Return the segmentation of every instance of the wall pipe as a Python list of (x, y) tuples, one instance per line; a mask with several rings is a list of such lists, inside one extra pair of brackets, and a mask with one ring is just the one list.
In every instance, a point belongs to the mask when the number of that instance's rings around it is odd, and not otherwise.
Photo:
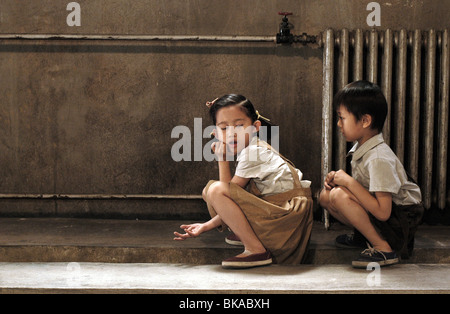
[[(94, 40), (146, 41), (167, 41), (182, 42), (186, 41), (199, 42), (270, 42), (277, 43), (277, 36), (211, 36), (207, 35), (203, 36), (192, 35), (94, 35), (72, 34), (0, 34), (0, 40)], [(202, 195), (170, 195), (148, 194), (0, 194), (0, 199), (10, 199), (8, 200), (18, 199), (75, 200), (104, 200), (137, 199), (141, 200), (160, 199), (188, 199), (193, 200), (202, 199)], [(295, 37), (293, 42), (299, 42), (304, 44), (316, 42), (316, 36), (311, 36), (304, 34)]]
[(205, 35), (207, 36), (187, 35), (94, 35), (72, 34), (0, 34), (0, 40), (114, 40), (137, 41), (210, 41), (233, 42), (276, 42), (276, 36), (213, 36)]
[(320, 36), (310, 35), (304, 33), (301, 35), (291, 35), (291, 36), (288, 42), (281, 41), (279, 36), (238, 36), (234, 35), (230, 36), (222, 36), (206, 35), (202, 36), (194, 35), (94, 35), (72, 34), (0, 34), (0, 40), (112, 40), (135, 41), (168, 41), (181, 42), (185, 41), (200, 42), (204, 41), (207, 42), (269, 42), (281, 44), (301, 43), (305, 45), (309, 43), (316, 43)]
[(11, 200), (16, 199), (28, 199), (51, 200), (128, 200), (132, 199), (137, 200), (164, 199), (181, 199), (198, 200), (202, 199), (202, 195), (172, 195), (150, 194), (0, 194), (0, 199), (7, 199)]
[[(322, 156), (321, 160), (322, 178), (323, 183), (326, 177), (326, 176), (331, 170), (332, 162), (331, 158), (332, 152), (332, 127), (333, 113), (332, 109), (333, 93), (334, 71), (334, 33), (332, 29), (327, 29), (324, 35), (323, 41), (324, 45), (323, 58), (323, 68), (322, 113)], [(325, 228), (329, 230), (330, 224), (329, 212), (324, 208), (323, 212), (323, 216)]]

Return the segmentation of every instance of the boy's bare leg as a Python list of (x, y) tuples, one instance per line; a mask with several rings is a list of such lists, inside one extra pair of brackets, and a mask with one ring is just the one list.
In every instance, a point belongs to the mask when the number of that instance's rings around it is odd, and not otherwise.
[(334, 207), (330, 200), (330, 195), (332, 190), (324, 189), (323, 189), (320, 194), (319, 199), (320, 206), (321, 206), (326, 209), (327, 209), (330, 214), (337, 219), (342, 223), (348, 226), (354, 227), (353, 226), (335, 207), (334, 209)]
[(384, 252), (391, 252), (392, 249), (388, 243), (378, 233), (370, 221), (370, 219), (365, 209), (361, 205), (355, 196), (347, 189), (343, 187), (336, 187), (331, 190), (323, 190), (320, 195), (320, 204), (324, 207), (338, 220), (347, 225), (352, 226), (358, 230), (371, 244), (375, 248)]
[[(230, 197), (230, 187), (228, 183), (218, 181), (211, 185), (206, 196), (208, 201), (213, 207), (224, 223), (228, 225), (239, 238), (244, 245), (246, 250), (253, 254), (264, 253), (266, 250), (254, 232), (241, 209)], [(249, 253), (244, 251), (244, 255)]]

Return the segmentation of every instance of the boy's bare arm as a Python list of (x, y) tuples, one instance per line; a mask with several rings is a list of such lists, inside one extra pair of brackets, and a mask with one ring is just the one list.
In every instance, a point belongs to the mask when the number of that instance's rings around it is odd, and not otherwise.
[(367, 190), (357, 181), (349, 175), (343, 170), (339, 170), (334, 174), (333, 183), (337, 185), (346, 187), (359, 201), (364, 208), (369, 212), (377, 219), (381, 221), (386, 221), (390, 217), (392, 206), (392, 197), (391, 193), (385, 192), (375, 192), (375, 197)]

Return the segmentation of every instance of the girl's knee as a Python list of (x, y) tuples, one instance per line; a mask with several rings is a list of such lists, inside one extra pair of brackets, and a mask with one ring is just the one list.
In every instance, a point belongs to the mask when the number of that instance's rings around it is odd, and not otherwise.
[(207, 185), (203, 188), (202, 193), (202, 197), (205, 202), (209, 202), (208, 195), (210, 194), (210, 190), (211, 188), (214, 184), (220, 182), (215, 180), (210, 180)]
[(213, 198), (217, 196), (224, 195), (228, 195), (229, 188), (229, 184), (228, 184), (224, 182), (217, 181), (210, 185), (210, 186), (207, 192), (206, 197), (209, 199)]

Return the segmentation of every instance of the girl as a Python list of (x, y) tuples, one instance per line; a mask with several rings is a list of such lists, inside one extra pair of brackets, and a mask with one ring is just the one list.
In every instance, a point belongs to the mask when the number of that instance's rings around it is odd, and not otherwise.
[[(312, 227), (312, 201), (309, 181), (301, 181), (302, 173), (287, 160), (256, 136), (262, 124), (269, 125), (269, 120), (260, 116), (250, 101), (241, 95), (230, 94), (208, 103), (211, 117), (216, 128), (214, 134), (218, 141), (212, 144), (212, 149), (217, 156), (219, 169), (219, 181), (210, 181), (203, 191), (203, 197), (207, 204), (211, 218), (208, 222), (179, 226), (185, 231), (184, 235), (175, 231), (175, 240), (184, 240), (215, 228), (221, 231), (227, 226), (234, 232), (234, 239), (228, 237), (226, 242), (244, 245), (244, 252), (236, 256), (223, 261), (222, 266), (226, 268), (241, 268), (268, 265), (274, 262), (288, 264), (300, 263), (306, 250)], [(236, 157), (235, 175), (232, 176), (230, 168), (230, 157)]]

